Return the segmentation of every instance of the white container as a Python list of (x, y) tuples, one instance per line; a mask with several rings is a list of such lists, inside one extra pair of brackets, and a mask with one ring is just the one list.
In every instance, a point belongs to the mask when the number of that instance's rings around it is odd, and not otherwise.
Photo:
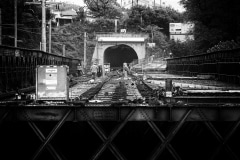
[(69, 85), (67, 74), (68, 66), (62, 65), (63, 66), (49, 65), (40, 65), (42, 66), (37, 66), (36, 71), (36, 100), (64, 100), (68, 101), (69, 97)]

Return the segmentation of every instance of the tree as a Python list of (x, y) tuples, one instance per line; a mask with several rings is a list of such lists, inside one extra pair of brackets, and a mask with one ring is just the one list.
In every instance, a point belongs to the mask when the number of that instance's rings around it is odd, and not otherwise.
[(151, 8), (144, 6), (139, 5), (133, 7), (129, 10), (128, 11), (128, 18), (124, 19), (124, 22), (122, 22), (125, 26), (126, 27), (128, 32), (144, 32), (148, 34), (149, 34), (150, 39), (149, 40), (150, 44), (151, 42), (155, 43), (155, 47), (151, 48), (148, 48), (148, 55), (164, 56), (165, 52), (165, 51), (169, 50), (169, 46), (170, 47), (168, 38), (169, 36), (169, 23), (174, 22), (183, 22), (183, 14), (180, 13), (169, 7), (163, 8)]
[(195, 22), (195, 29), (194, 33), (196, 44), (197, 49), (203, 52), (207, 50), (210, 47), (216, 44), (220, 41), (233, 40), (239, 40), (240, 36), (240, 19), (239, 15), (240, 5), (239, 0), (212, 0), (210, 1), (206, 0), (181, 0), (181, 2), (186, 9), (186, 15), (189, 21)]
[(184, 42), (177, 41), (171, 40), (170, 41), (169, 45), (170, 45), (169, 47), (172, 53), (172, 56), (175, 57), (189, 56), (190, 55), (200, 54), (201, 53), (197, 50), (196, 49), (194, 40), (190, 40), (190, 39)]
[(77, 10), (77, 14), (76, 21), (79, 21), (84, 22), (86, 18), (86, 14), (84, 10), (84, 7), (79, 7), (78, 12)]
[(84, 0), (85, 3), (90, 11), (90, 14), (97, 18), (103, 17), (113, 19), (117, 17), (120, 18), (122, 14), (121, 11), (121, 9), (119, 5), (116, 1), (117, 0)]
[[(128, 18), (125, 23), (127, 24), (128, 28), (128, 30), (135, 30), (136, 26), (141, 26), (141, 28), (143, 28), (149, 25), (155, 25), (161, 28), (162, 28), (162, 32), (166, 35), (169, 36), (169, 23), (174, 22), (183, 22), (183, 15), (175, 10), (169, 7), (163, 8), (151, 8), (144, 6), (138, 5), (140, 6), (135, 6), (131, 8), (132, 9), (128, 11), (129, 16), (129, 20)], [(138, 29), (139, 31), (142, 29)]]

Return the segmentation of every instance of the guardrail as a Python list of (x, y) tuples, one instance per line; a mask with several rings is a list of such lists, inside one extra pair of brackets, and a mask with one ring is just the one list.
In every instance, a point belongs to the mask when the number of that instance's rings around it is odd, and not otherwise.
[(171, 73), (191, 76), (204, 75), (208, 75), (212, 76), (216, 79), (227, 82), (231, 83), (240, 84), (240, 70), (238, 69), (240, 66), (240, 48), (237, 49), (221, 51), (220, 51), (204, 54), (191, 56), (181, 57), (177, 58), (167, 59), (167, 69), (169, 73)]
[(20, 89), (27, 88), (33, 86), (35, 86), (35, 69), (37, 65), (65, 65), (69, 66), (69, 74), (73, 74), (77, 72), (77, 64), (82, 62), (78, 59), (73, 59), (66, 57), (61, 56), (52, 54), (37, 50), (33, 50), (0, 45), (0, 94), (18, 90)]

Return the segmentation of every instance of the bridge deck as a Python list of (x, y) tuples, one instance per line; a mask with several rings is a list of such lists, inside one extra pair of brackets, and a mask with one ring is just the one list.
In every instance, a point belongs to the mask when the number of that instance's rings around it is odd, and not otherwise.
[(118, 107), (120, 106), (111, 106), (105, 108), (106, 104), (101, 104), (98, 103), (94, 104), (89, 104), (85, 106), (81, 105), (50, 105), (52, 106), (44, 105), (21, 105), (21, 104), (17, 106), (13, 104), (4, 105), (0, 104), (0, 113), (1, 121), (9, 121), (13, 120), (28, 121), (30, 120), (35, 121), (60, 121), (69, 111), (69, 114), (66, 120), (69, 121), (119, 121), (125, 120), (127, 116), (131, 113), (131, 115), (128, 119), (128, 121), (168, 121), (179, 121), (188, 113), (186, 121), (238, 121), (240, 118), (240, 104), (205, 104), (179, 105), (167, 105), (159, 107), (160, 106), (127, 106), (129, 105)]

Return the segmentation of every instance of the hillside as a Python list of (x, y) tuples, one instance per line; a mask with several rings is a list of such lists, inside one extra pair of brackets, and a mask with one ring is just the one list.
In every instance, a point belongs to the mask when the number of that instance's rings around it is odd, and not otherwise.
[[(84, 32), (86, 31), (86, 27), (84, 26), (79, 22), (74, 22), (74, 23), (55, 28), (53, 28), (52, 33), (52, 52), (53, 54), (62, 55), (62, 49), (63, 44), (65, 45), (65, 49), (66, 55), (67, 57), (83, 59), (84, 55)], [(87, 44), (86, 55), (87, 53), (87, 62), (89, 66), (93, 53), (94, 49), (94, 45), (90, 44)], [(87, 40), (91, 40), (88, 36)]]

